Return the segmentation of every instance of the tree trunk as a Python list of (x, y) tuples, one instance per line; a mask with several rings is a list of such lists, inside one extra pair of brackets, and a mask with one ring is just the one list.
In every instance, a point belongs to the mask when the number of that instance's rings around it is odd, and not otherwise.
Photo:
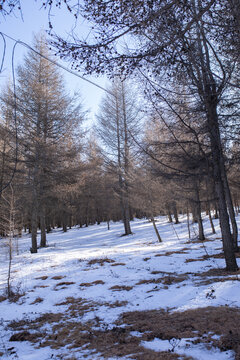
[(195, 202), (196, 214), (198, 226), (198, 230), (199, 234), (198, 236), (200, 241), (206, 240), (205, 239), (203, 225), (202, 221), (201, 212), (201, 205), (199, 193), (199, 187), (197, 183), (195, 181)]
[(173, 222), (171, 212), (169, 207), (167, 207), (167, 212), (168, 220), (171, 224)]
[(38, 221), (37, 210), (37, 205), (34, 200), (33, 205), (32, 211), (31, 224), (31, 233), (32, 245), (31, 250), (30, 248), (31, 253), (37, 253), (37, 225)]
[(159, 242), (162, 242), (162, 240), (157, 228), (155, 220), (153, 216), (152, 215), (151, 220), (153, 224), (154, 229), (157, 236)]
[(173, 205), (173, 215), (175, 220), (175, 224), (179, 224), (178, 213), (177, 208), (175, 202)]
[(217, 196), (218, 196), (218, 201), (219, 217), (223, 243), (223, 248), (227, 270), (232, 271), (236, 271), (238, 270), (230, 228), (229, 219), (226, 202), (225, 194), (224, 181), (223, 176), (225, 172), (224, 162), (224, 158), (222, 152), (221, 140), (220, 136), (218, 120), (216, 105), (213, 102), (212, 97), (209, 98), (207, 112), (208, 110), (208, 122), (211, 145), (214, 178)]
[(40, 247), (46, 247), (46, 223), (45, 214), (45, 210), (42, 204), (40, 211), (40, 222), (41, 236)]
[(187, 206), (187, 220), (188, 234), (189, 240), (191, 237), (190, 226), (189, 215), (189, 211)]
[(237, 252), (239, 251), (238, 242), (238, 229), (235, 217), (234, 209), (231, 195), (230, 191), (227, 176), (225, 171), (223, 174), (225, 192), (226, 200), (229, 214), (231, 222), (232, 228), (232, 235), (233, 241), (234, 251)]

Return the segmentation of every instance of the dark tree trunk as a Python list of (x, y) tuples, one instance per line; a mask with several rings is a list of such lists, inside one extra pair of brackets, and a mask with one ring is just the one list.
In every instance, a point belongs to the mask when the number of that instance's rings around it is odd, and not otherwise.
[(157, 236), (159, 242), (162, 242), (162, 240), (158, 230), (156, 224), (154, 217), (152, 215), (151, 220), (153, 224), (154, 229)]
[[(224, 158), (222, 153), (222, 149), (219, 128), (216, 106), (218, 106), (213, 103), (212, 96), (209, 100), (207, 109), (208, 113), (208, 122), (211, 145), (214, 178), (217, 196), (218, 196), (218, 200), (219, 218), (222, 235), (223, 244), (223, 248), (227, 270), (232, 271), (236, 271), (238, 270), (230, 228), (229, 219), (226, 202), (224, 181), (223, 177), (225, 172), (224, 162)], [(215, 91), (216, 94), (216, 88)]]
[(34, 201), (32, 209), (31, 226), (31, 235), (32, 245), (31, 250), (30, 248), (31, 253), (37, 253), (37, 225), (38, 221), (37, 210), (37, 205)]
[(173, 215), (175, 220), (175, 224), (179, 224), (178, 213), (177, 209), (176, 204), (173, 204)]
[(46, 247), (46, 225), (45, 214), (45, 210), (43, 206), (41, 206), (40, 213), (40, 222), (41, 236), (40, 247)]
[(205, 240), (203, 225), (201, 214), (201, 205), (199, 193), (199, 187), (197, 183), (195, 181), (195, 190), (194, 188), (195, 194), (195, 204), (196, 214), (198, 226), (198, 231), (199, 235), (198, 236), (201, 241)]
[(232, 232), (233, 244), (235, 252), (237, 252), (239, 251), (238, 242), (238, 229), (235, 217), (234, 207), (233, 206), (232, 197), (230, 191), (227, 177), (226, 172), (223, 172), (224, 185), (225, 191), (226, 200), (229, 214), (231, 222), (232, 228)]
[(171, 224), (173, 222), (171, 212), (169, 207), (167, 207), (167, 212), (168, 220)]

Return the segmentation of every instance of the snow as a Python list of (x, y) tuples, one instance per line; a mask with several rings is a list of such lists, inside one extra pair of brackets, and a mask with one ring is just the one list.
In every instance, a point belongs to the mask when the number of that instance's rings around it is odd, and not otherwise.
[(156, 351), (171, 351), (173, 350), (179, 354), (190, 356), (198, 360), (230, 360), (234, 359), (234, 355), (232, 351), (223, 351), (221, 353), (219, 349), (213, 348), (209, 351), (204, 344), (192, 344), (191, 342), (195, 338), (185, 339), (181, 339), (178, 343), (176, 340), (176, 346), (172, 345), (168, 340), (163, 340), (155, 338), (154, 340), (147, 342), (142, 342), (141, 345), (149, 349)]
[[(123, 312), (159, 309), (169, 309), (173, 311), (182, 311), (201, 307), (226, 305), (240, 307), (240, 288), (238, 278), (229, 281), (195, 285), (198, 280), (196, 275), (214, 268), (225, 268), (224, 259), (212, 258), (204, 261), (200, 259), (205, 255), (220, 252), (221, 244), (218, 220), (213, 220), (218, 234), (211, 236), (211, 229), (207, 219), (203, 220), (207, 238), (212, 240), (203, 244), (195, 241), (189, 241), (186, 222), (186, 218), (182, 216), (178, 225), (169, 224), (165, 217), (159, 217), (157, 225), (164, 242), (158, 243), (151, 223), (145, 219), (135, 220), (131, 223), (133, 235), (122, 237), (123, 226), (120, 222), (112, 223), (109, 232), (106, 224), (94, 225), (87, 228), (73, 228), (64, 234), (59, 228), (48, 235), (48, 247), (40, 250), (37, 254), (30, 254), (30, 237), (26, 234), (18, 239), (19, 255), (14, 250), (11, 281), (13, 290), (25, 294), (16, 302), (0, 301), (0, 350), (3, 354), (1, 359), (44, 360), (59, 358), (65, 352), (70, 356), (69, 349), (53, 349), (49, 347), (37, 348), (29, 342), (8, 342), (14, 331), (7, 326), (11, 321), (25, 319), (33, 320), (41, 314), (62, 312), (68, 309), (66, 305), (55, 305), (65, 301), (67, 297), (80, 298), (99, 303), (92, 309), (71, 320), (85, 322), (99, 317), (99, 327), (113, 328), (115, 322)], [(233, 359), (234, 355), (231, 351), (223, 352), (213, 346), (210, 350), (203, 344), (193, 344), (190, 339), (182, 339), (174, 348), (174, 352), (187, 355), (199, 360), (222, 360)], [(5, 240), (0, 240), (0, 296), (6, 291), (8, 264), (8, 250)], [(142, 280), (159, 279), (169, 273), (186, 276), (184, 281), (173, 283), (169, 286), (159, 283), (138, 283)], [(142, 345), (155, 351), (171, 351), (173, 347), (168, 340), (155, 339), (151, 341), (142, 341)], [(77, 359), (102, 359), (101, 354), (83, 348), (71, 351)], [(128, 301), (124, 307), (107, 307), (107, 303), (117, 302)], [(117, 291), (111, 288), (115, 286), (128, 286), (132, 289)], [(93, 286), (84, 285), (98, 280), (102, 282)], [(102, 265), (98, 262), (89, 264), (90, 260), (102, 260)], [(43, 302), (33, 303), (37, 298), (41, 298)], [(181, 253), (166, 254), (166, 252), (178, 252), (184, 249)], [(57, 285), (62, 282), (68, 282), (68, 285)], [(185, 261), (188, 259), (199, 259), (199, 261)], [(115, 262), (106, 262), (111, 259)], [(62, 359), (68, 359), (67, 355)]]

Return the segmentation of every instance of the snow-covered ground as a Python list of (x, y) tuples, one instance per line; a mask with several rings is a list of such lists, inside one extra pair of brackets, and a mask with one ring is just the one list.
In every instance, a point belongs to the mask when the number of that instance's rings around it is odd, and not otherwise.
[[(19, 327), (11, 327), (11, 322), (25, 320), (21, 330), (28, 329), (26, 324), (33, 322), (42, 314), (66, 314), (54, 322), (47, 321), (32, 332), (44, 331), (43, 340), (46, 335), (58, 330), (51, 328), (58, 322), (71, 321), (92, 324), (94, 330), (107, 331), (116, 328), (116, 322), (122, 314), (128, 312), (165, 309), (171, 312), (182, 312), (186, 310), (214, 306), (240, 307), (240, 286), (238, 275), (228, 274), (229, 281), (215, 281), (216, 275), (210, 273), (207, 277), (208, 281), (200, 275), (210, 270), (226, 267), (224, 259), (210, 256), (222, 253), (218, 221), (214, 219), (217, 234), (213, 236), (207, 218), (203, 221), (207, 240), (203, 243), (193, 240), (189, 241), (186, 223), (186, 218), (182, 216), (178, 225), (168, 223), (166, 217), (160, 217), (157, 223), (163, 242), (158, 244), (151, 222), (144, 220), (136, 220), (131, 223), (133, 235), (122, 237), (123, 227), (121, 223), (112, 223), (108, 232), (106, 224), (96, 225), (81, 229), (74, 228), (65, 233), (58, 229), (48, 235), (48, 247), (40, 250), (37, 254), (29, 254), (30, 240), (28, 234), (18, 239), (19, 255), (14, 252), (11, 275), (11, 283), (13, 291), (21, 295), (16, 302), (0, 301), (0, 359), (42, 360), (55, 359), (103, 359), (101, 352), (90, 350), (87, 345), (71, 348), (71, 342), (55, 348), (51, 346), (41, 346), (40, 338), (34, 343), (27, 341), (9, 341), (11, 336), (20, 332)], [(149, 340), (141, 340), (140, 345), (159, 354), (164, 351), (199, 360), (235, 359), (234, 352), (197, 342), (193, 339), (183, 338), (179, 335), (180, 339), (171, 341), (160, 337)], [(5, 244), (6, 240), (0, 240), (0, 296), (5, 294), (8, 268), (8, 248)], [(108, 356), (107, 359), (135, 359), (134, 354), (126, 356)], [(73, 307), (79, 299), (88, 306)], [(191, 224), (192, 238), (196, 232)], [(142, 335), (136, 332), (131, 335), (137, 337)]]

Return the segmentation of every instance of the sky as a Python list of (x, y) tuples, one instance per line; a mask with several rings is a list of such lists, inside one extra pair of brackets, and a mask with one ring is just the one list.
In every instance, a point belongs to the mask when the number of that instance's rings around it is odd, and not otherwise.
[[(0, 28), (3, 33), (17, 40), (20, 40), (32, 46), (33, 35), (42, 30), (43, 31), (48, 30), (48, 11), (41, 8), (41, 1), (26, 0), (22, 0), (22, 18), (20, 13), (16, 11), (15, 13), (0, 19)], [(94, 86), (75, 76), (63, 71), (63, 73), (66, 83), (67, 88), (70, 92), (79, 91), (82, 97), (85, 110), (89, 110), (88, 116), (91, 124), (94, 120), (94, 114), (98, 111), (98, 106), (104, 93), (104, 91)], [(55, 33), (64, 36), (69, 36), (74, 26), (74, 31), (79, 37), (88, 35), (89, 29), (88, 24), (81, 19), (79, 21), (77, 27), (73, 17), (65, 8), (60, 9), (53, 9), (51, 20)], [(12, 57), (12, 52), (14, 44), (14, 41), (7, 39), (6, 55), (3, 70), (0, 76), (0, 86), (4, 85), (11, 75)], [(14, 67), (16, 68), (18, 64), (20, 64), (27, 51), (23, 46), (17, 45), (14, 58)], [(105, 88), (108, 82), (106, 78), (97, 78), (88, 76), (87, 78)], [(3, 42), (0, 37), (0, 55), (2, 58), (3, 48)], [(70, 69), (70, 64), (66, 62), (62, 63), (62, 64)], [(60, 60), (56, 58), (56, 60), (60, 62)]]

